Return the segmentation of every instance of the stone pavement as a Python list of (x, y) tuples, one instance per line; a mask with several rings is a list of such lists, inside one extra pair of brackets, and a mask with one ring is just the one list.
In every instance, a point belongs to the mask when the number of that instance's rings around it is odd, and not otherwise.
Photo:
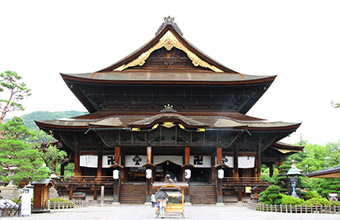
[[(340, 220), (340, 214), (300, 214), (280, 213), (258, 212), (249, 209), (245, 206), (239, 205), (227, 205), (223, 206), (205, 205), (194, 205), (192, 206), (185, 206), (185, 219), (190, 220), (218, 220), (222, 219), (235, 220), (295, 220)], [(24, 219), (47, 220), (101, 220), (99, 219), (108, 220), (141, 220), (160, 219), (155, 217), (155, 209), (144, 205), (120, 205), (116, 206), (105, 206), (103, 207), (93, 206), (85, 208), (81, 208), (64, 210), (53, 210), (49, 213), (35, 214), (29, 217), (25, 217)], [(5, 217), (1, 219), (23, 219), (23, 217)], [(181, 219), (181, 217), (167, 217), (164, 219)]]

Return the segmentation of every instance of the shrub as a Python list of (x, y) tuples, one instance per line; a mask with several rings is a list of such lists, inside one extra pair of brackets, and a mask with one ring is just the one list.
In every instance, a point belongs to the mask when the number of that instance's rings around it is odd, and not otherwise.
[(259, 201), (264, 203), (265, 204), (281, 204), (282, 200), (281, 202), (282, 194), (280, 192), (280, 188), (278, 186), (272, 185), (271, 185), (265, 191), (260, 193), (260, 196), (262, 196)]
[(302, 203), (304, 204), (301, 205), (305, 205), (312, 206), (319, 205), (328, 206), (333, 205), (333, 202), (326, 200), (328, 199), (322, 198), (314, 198), (310, 199)]
[(315, 198), (319, 198), (321, 197), (317, 192), (313, 191), (306, 191), (308, 192), (301, 191), (301, 198), (305, 200), (309, 200)]
[(301, 205), (304, 201), (303, 199), (295, 198), (291, 196), (286, 195), (282, 195), (282, 204), (285, 205)]
[(340, 201), (334, 201), (333, 204), (334, 205), (340, 206)]

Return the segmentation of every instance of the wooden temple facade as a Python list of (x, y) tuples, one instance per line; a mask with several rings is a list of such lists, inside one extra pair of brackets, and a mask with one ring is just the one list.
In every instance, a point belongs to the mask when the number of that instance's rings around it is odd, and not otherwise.
[[(97, 72), (81, 74), (60, 74), (68, 87), (89, 112), (89, 114), (72, 118), (35, 122), (41, 129), (50, 133), (62, 143), (62, 148), (68, 152), (74, 165), (74, 174), (72, 178), (64, 177), (62, 166), (60, 179), (55, 180), (59, 193), (73, 197), (74, 193), (85, 192), (96, 200), (101, 187), (105, 185), (105, 194), (115, 202), (126, 203), (142, 203), (148, 201), (152, 192), (151, 183), (155, 181), (163, 181), (166, 175), (179, 182), (188, 181), (190, 186), (186, 196), (186, 202), (199, 203), (220, 203), (235, 197), (237, 202), (244, 199), (250, 188), (268, 186), (260, 180), (262, 163), (268, 165), (271, 173), (274, 164), (278, 164), (287, 155), (300, 151), (302, 147), (286, 145), (279, 141), (293, 132), (299, 127), (300, 123), (274, 122), (245, 115), (274, 82), (275, 76), (255, 76), (242, 74), (230, 69), (215, 61), (200, 51), (187, 41), (172, 18), (167, 17), (152, 40), (133, 53), (114, 64)], [(189, 170), (189, 178), (185, 179), (185, 172)], [(118, 176), (112, 177), (114, 170)]]

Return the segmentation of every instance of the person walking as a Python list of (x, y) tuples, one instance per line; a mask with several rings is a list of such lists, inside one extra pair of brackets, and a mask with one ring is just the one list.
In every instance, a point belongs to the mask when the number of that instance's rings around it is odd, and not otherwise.
[(164, 218), (166, 205), (167, 201), (167, 199), (159, 199), (158, 202), (159, 200), (160, 212), (160, 217), (163, 218)]

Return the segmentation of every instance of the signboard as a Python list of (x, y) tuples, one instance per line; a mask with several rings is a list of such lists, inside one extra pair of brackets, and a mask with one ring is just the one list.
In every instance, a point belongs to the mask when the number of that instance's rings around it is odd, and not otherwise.
[(22, 192), (21, 203), (21, 216), (30, 216), (31, 214), (31, 197), (28, 189), (25, 189), (23, 193)]
[(210, 168), (211, 166), (211, 156), (201, 155), (194, 155), (190, 156), (190, 164), (192, 164), (196, 167), (199, 168), (197, 167), (206, 168)]
[(146, 164), (147, 159), (146, 155), (126, 155), (125, 158), (125, 167), (142, 167), (142, 165)]

